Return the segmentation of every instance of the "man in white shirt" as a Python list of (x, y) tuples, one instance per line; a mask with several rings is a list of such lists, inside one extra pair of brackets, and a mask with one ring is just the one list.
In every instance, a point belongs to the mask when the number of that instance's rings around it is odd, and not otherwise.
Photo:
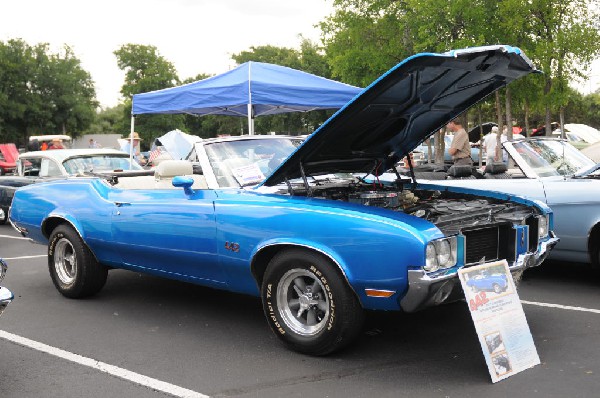
[(499, 157), (496, 152), (498, 140), (498, 132), (499, 130), (497, 126), (493, 126), (490, 133), (484, 137), (483, 145), (486, 155), (486, 165), (496, 161)]

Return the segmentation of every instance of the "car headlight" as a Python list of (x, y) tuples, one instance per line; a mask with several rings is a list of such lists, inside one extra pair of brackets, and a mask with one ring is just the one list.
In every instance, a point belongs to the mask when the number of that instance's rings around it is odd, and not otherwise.
[(5, 264), (4, 260), (0, 259), (0, 281), (1, 283), (4, 278), (6, 273), (7, 267), (6, 262)]
[(430, 272), (434, 272), (438, 270), (439, 268), (437, 257), (437, 254), (433, 242), (431, 242), (427, 245), (426, 250), (426, 265), (423, 267), (425, 271)]
[(538, 218), (538, 237), (540, 238), (544, 238), (548, 236), (549, 230), (549, 215), (545, 215)]
[(457, 237), (450, 237), (436, 240), (429, 242), (426, 248), (426, 265), (422, 268), (427, 272), (434, 272), (440, 269), (452, 268), (457, 263)]

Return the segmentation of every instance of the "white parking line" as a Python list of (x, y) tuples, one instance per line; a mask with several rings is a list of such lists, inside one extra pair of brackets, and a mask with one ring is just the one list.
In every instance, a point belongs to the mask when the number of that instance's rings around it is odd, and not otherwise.
[(30, 240), (30, 238), (21, 237), (17, 236), (5, 235), (0, 235), (0, 238), (18, 239), (25, 240)]
[(47, 254), (42, 254), (44, 255), (34, 255), (28, 256), (10, 257), (3, 257), (4, 260), (14, 260), (27, 259), (36, 258), (47, 257)]
[(200, 393), (146, 376), (115, 366), (76, 354), (54, 347), (32, 340), (1, 330), (0, 331), (0, 337), (20, 345), (52, 355), (78, 364), (89, 367), (151, 389), (157, 391), (163, 392), (174, 397), (189, 398), (209, 398), (208, 396)]
[(525, 304), (538, 306), (545, 307), (557, 308), (561, 309), (577, 311), (585, 312), (589, 312), (593, 313), (600, 314), (600, 310), (596, 309), (591, 309), (582, 307), (568, 306), (557, 304), (546, 303), (526, 301), (525, 300), (521, 300), (522, 303)]

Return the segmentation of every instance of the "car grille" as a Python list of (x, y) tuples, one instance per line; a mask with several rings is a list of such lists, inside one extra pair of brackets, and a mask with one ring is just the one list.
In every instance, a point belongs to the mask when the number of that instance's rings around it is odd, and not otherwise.
[(499, 224), (482, 228), (475, 228), (461, 231), (465, 238), (465, 264), (468, 265), (501, 259), (505, 259), (509, 262), (516, 260), (516, 252), (515, 243), (516, 233), (510, 224)]
[(526, 223), (529, 227), (529, 250), (532, 251), (538, 250), (537, 249), (539, 241), (538, 231), (539, 225), (538, 226), (539, 220), (537, 217), (527, 217)]

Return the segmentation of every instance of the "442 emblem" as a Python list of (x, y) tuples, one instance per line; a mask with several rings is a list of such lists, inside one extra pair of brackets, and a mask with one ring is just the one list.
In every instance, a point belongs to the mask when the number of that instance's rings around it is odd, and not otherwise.
[(239, 244), (232, 242), (227, 242), (229, 241), (225, 242), (225, 249), (236, 253), (239, 252)]

